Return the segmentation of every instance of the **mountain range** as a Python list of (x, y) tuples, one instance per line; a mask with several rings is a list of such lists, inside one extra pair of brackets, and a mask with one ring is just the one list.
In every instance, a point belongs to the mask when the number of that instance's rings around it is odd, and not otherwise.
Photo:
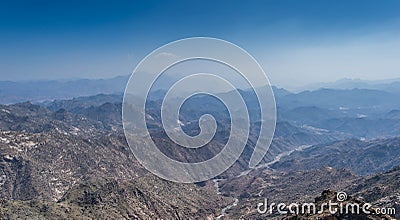
[[(250, 136), (245, 149), (238, 161), (228, 170), (213, 180), (191, 184), (179, 184), (160, 179), (147, 171), (134, 157), (125, 139), (122, 126), (122, 90), (116, 90), (112, 82), (103, 88), (96, 82), (88, 83), (82, 93), (76, 90), (83, 85), (65, 82), (73, 93), (62, 89), (63, 94), (54, 92), (59, 84), (44, 87), (36, 93), (25, 95), (34, 88), (26, 85), (26, 92), (9, 96), (1, 86), (2, 102), (7, 104), (0, 105), (0, 218), (7, 219), (226, 219), (399, 219), (400, 207), (400, 168), (400, 113), (399, 92), (371, 88), (353, 89), (323, 89), (294, 93), (274, 87), (278, 113), (275, 135), (271, 147), (260, 165), (254, 169), (248, 169), (248, 163), (258, 136), (259, 126), (259, 116), (251, 117), (251, 127)], [(193, 98), (182, 109), (180, 116), (181, 126), (186, 133), (193, 135), (199, 133), (198, 118), (207, 112), (216, 118), (218, 125), (218, 133), (210, 143), (200, 150), (183, 150), (167, 137), (161, 123), (160, 108), (164, 91), (158, 89), (151, 97), (146, 107), (147, 125), (153, 140), (159, 144), (161, 151), (170, 157), (185, 162), (206, 160), (219, 152), (226, 142), (230, 127), (228, 112), (217, 103), (204, 96)], [(387, 215), (359, 215), (343, 216), (324, 213), (315, 216), (266, 214), (257, 213), (256, 205), (265, 198), (278, 202), (320, 202), (335, 198), (338, 192), (347, 192), (350, 201), (371, 203), (375, 207), (394, 207), (397, 214)], [(241, 90), (250, 113), (258, 112), (259, 107), (251, 91)], [(136, 144), (142, 143), (139, 137)], [(125, 80), (121, 77), (113, 80)]]

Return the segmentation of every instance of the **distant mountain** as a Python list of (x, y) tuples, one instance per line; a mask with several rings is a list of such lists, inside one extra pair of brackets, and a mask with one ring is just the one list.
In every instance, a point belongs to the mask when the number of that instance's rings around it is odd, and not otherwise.
[(334, 109), (327, 109), (314, 106), (303, 106), (289, 109), (280, 108), (278, 112), (278, 119), (280, 120), (289, 121), (300, 126), (310, 126), (319, 129), (344, 133), (359, 138), (364, 138), (368, 139), (388, 137), (392, 137), (400, 135), (400, 117), (399, 110), (393, 110), (387, 113), (382, 109), (382, 113), (377, 114), (368, 109), (364, 110), (365, 114), (360, 114), (362, 111), (358, 110), (357, 111)]
[(400, 119), (400, 110), (394, 109), (396, 110), (393, 110), (389, 112), (385, 115), (385, 118), (390, 119)]
[(332, 89), (321, 89), (313, 91), (306, 91), (294, 94), (287, 95), (277, 101), (278, 106), (283, 106), (287, 108), (293, 108), (305, 106), (315, 106), (323, 108), (334, 109), (372, 109), (379, 110), (391, 108), (400, 108), (400, 103), (395, 100), (399, 100), (400, 93), (396, 94), (390, 93), (385, 91), (365, 89), (348, 89), (344, 90)]
[(100, 94), (123, 94), (129, 76), (121, 76), (110, 79), (83, 79), (59, 81), (54, 80), (50, 81), (32, 81), (20, 82), (0, 81), (0, 103), (4, 104), (8, 104), (28, 101), (35, 102), (41, 102), (58, 99), (69, 99), (82, 96), (90, 96)]
[(64, 109), (68, 111), (73, 112), (78, 109), (93, 107), (101, 106), (105, 103), (121, 103), (122, 101), (122, 94), (95, 94), (97, 95), (89, 96), (82, 96), (70, 99), (57, 100), (53, 101), (48, 101), (40, 104), (42, 105), (49, 109), (49, 110), (56, 111), (60, 109)]
[(337, 110), (332, 110), (315, 106), (303, 106), (299, 107), (296, 107), (292, 109), (288, 109), (282, 108), (278, 112), (278, 119), (290, 121), (300, 124), (305, 124), (319, 127), (318, 126), (318, 122), (320, 122), (334, 118), (341, 118), (351, 116), (355, 116), (357, 115)]
[[(283, 89), (272, 87), (275, 95), (277, 107), (277, 120), (281, 122), (289, 122), (297, 126), (312, 128), (319, 131), (328, 131), (340, 133), (349, 136), (368, 139), (400, 136), (400, 115), (398, 112), (400, 108), (400, 93), (390, 93), (385, 91), (365, 89), (348, 89), (344, 90), (334, 89), (321, 89), (313, 91), (306, 91), (298, 93), (291, 93)], [(252, 91), (248, 90), (240, 90), (241, 93), (245, 100), (253, 120), (259, 120), (259, 110), (258, 101)], [(220, 108), (216, 108), (219, 113)]]
[(279, 88), (275, 86), (272, 86), (272, 87), (274, 94), (275, 98), (280, 98), (285, 96), (288, 95), (292, 94), (291, 92), (283, 88)]
[(347, 134), (351, 134), (355, 137), (369, 139), (391, 137), (400, 136), (400, 119), (391, 119), (376, 117), (368, 117), (364, 115), (360, 115), (359, 117), (353, 117), (333, 118), (325, 121), (319, 122), (318, 127), (323, 128), (329, 130), (347, 133)]
[(306, 86), (302, 89), (313, 90), (320, 89), (320, 88), (343, 89), (363, 89), (380, 90), (393, 93), (400, 93), (400, 78), (391, 79), (385, 80), (368, 80), (354, 79), (350, 79), (344, 78), (346, 79), (341, 79), (334, 82), (328, 83), (319, 83), (313, 84)]

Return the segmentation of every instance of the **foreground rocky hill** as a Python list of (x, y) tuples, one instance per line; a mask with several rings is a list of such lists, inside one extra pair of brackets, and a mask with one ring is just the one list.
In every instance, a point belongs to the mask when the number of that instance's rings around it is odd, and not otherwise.
[(232, 199), (216, 195), (210, 187), (201, 187), (191, 184), (176, 184), (162, 180), (152, 175), (147, 175), (142, 178), (138, 178), (134, 181), (118, 181), (114, 179), (100, 178), (89, 179), (76, 185), (71, 188), (56, 202), (52, 202), (40, 200), (1, 200), (0, 218), (5, 219), (15, 219), (19, 218), (28, 219), (142, 219), (192, 219), (196, 218), (207, 219), (213, 219), (223, 207), (232, 202)]
[(125, 139), (121, 136), (94, 136), (89, 139), (57, 132), (38, 133), (36, 134), (12, 131), (1, 131), (0, 136), (0, 191), (1, 203), (0, 218), (6, 219), (24, 218), (28, 219), (91, 218), (95, 219), (104, 218), (120, 219), (125, 218), (153, 219), (158, 218), (177, 219), (181, 218), (214, 216), (218, 215), (222, 208), (232, 202), (232, 199), (216, 194), (212, 185), (201, 186), (193, 184), (176, 184), (159, 179), (143, 169), (126, 146)]
[[(337, 192), (330, 190), (324, 190), (319, 197), (314, 198), (314, 203), (317, 207), (321, 207), (325, 204), (332, 203), (340, 204), (329, 210), (328, 208), (319, 210), (315, 213), (311, 212), (312, 213), (293, 214), (283, 218), (285, 220), (292, 220), (315, 219), (330, 219), (334, 220), (345, 219), (354, 219), (377, 220), (394, 220), (396, 219), (387, 214), (383, 214), (379, 213), (378, 208), (370, 207), (367, 209), (361, 209), (365, 206), (366, 202), (361, 199), (359, 199), (352, 197), (348, 198), (344, 201), (339, 200), (337, 196), (341, 192)], [(353, 212), (353, 207), (362, 207), (360, 208), (354, 208), (354, 210), (358, 210), (357, 212)], [(350, 207), (352, 208), (345, 208)]]
[[(400, 168), (396, 168), (384, 173), (379, 173), (368, 176), (358, 176), (347, 169), (335, 169), (331, 167), (326, 167), (318, 170), (298, 171), (278, 171), (266, 168), (251, 171), (246, 175), (225, 180), (220, 183), (222, 194), (231, 197), (238, 198), (238, 204), (231, 208), (226, 215), (228, 219), (398, 219), (400, 216), (400, 186)], [(354, 199), (361, 204), (367, 202), (376, 208), (383, 208), (391, 211), (391, 215), (380, 216), (376, 214), (366, 215), (364, 214), (347, 216), (333, 215), (329, 213), (318, 213), (322, 215), (286, 215), (278, 214), (276, 210), (273, 212), (260, 213), (257, 209), (257, 205), (264, 202), (266, 198), (269, 205), (273, 203), (277, 204), (282, 203), (288, 204), (295, 203), (299, 204), (308, 203), (314, 203), (319, 204), (333, 198), (333, 194), (339, 192), (343, 192), (347, 193), (349, 199)]]
[(126, 146), (125, 139), (121, 136), (94, 136), (88, 139), (82, 137), (55, 132), (32, 134), (32, 133), (9, 131), (2, 131), (0, 134), (0, 165), (1, 171), (0, 194), (2, 198), (27, 200), (28, 199), (42, 199), (52, 201), (58, 201), (62, 196), (71, 186), (91, 177), (108, 177), (117, 179), (129, 179), (133, 180), (141, 176), (145, 173), (144, 169), (140, 166)]

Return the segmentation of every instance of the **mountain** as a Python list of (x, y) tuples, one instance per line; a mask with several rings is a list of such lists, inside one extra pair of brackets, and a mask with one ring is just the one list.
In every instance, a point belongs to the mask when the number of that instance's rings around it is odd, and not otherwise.
[(56, 111), (51, 111), (41, 106), (27, 102), (21, 103), (7, 106), (0, 105), (0, 129), (7, 131), (19, 131), (35, 133), (50, 132), (54, 132), (54, 131), (66, 134), (71, 134), (83, 136), (97, 132), (100, 134), (105, 128), (101, 122), (87, 118), (81, 115), (72, 114), (64, 109), (60, 109)]
[(344, 90), (334, 89), (319, 89), (314, 91), (305, 91), (298, 93), (286, 95), (281, 99), (277, 101), (278, 106), (283, 106), (287, 108), (294, 108), (304, 106), (314, 106), (331, 109), (337, 109), (341, 108), (352, 109), (360, 109), (375, 108), (379, 109), (396, 108), (400, 107), (399, 103), (395, 102), (399, 97), (400, 93), (391, 93), (379, 90), (363, 89), (348, 89)]
[(292, 109), (281, 109), (278, 112), (278, 119), (282, 120), (294, 122), (301, 125), (306, 124), (308, 125), (320, 127), (320, 123), (333, 118), (342, 118), (351, 116), (355, 117), (357, 115), (347, 113), (345, 112), (332, 110), (319, 107), (315, 106), (302, 106), (300, 107), (296, 107)]
[[(396, 113), (400, 109), (400, 105), (397, 101), (400, 97), (398, 92), (373, 89), (320, 89), (312, 91), (305, 91), (298, 93), (292, 93), (284, 89), (273, 86), (278, 112), (278, 121), (287, 122), (299, 127), (315, 128), (320, 131), (324, 130), (344, 136), (351, 136), (368, 139), (392, 137), (400, 135), (400, 119)], [(0, 103), (12, 103), (27, 100), (41, 105), (52, 111), (63, 110), (73, 114), (82, 115), (86, 118), (101, 122), (107, 129), (122, 129), (118, 122), (120, 113), (119, 106), (122, 101), (122, 94), (128, 79), (127, 75), (110, 79), (94, 80), (45, 81), (29, 82), (0, 82), (3, 86), (0, 92)], [(193, 106), (186, 109), (186, 120), (193, 120), (197, 115), (190, 114), (194, 108), (202, 108), (193, 112), (201, 113), (206, 110), (222, 117), (227, 111), (222, 110), (221, 106), (204, 97), (190, 98)], [(150, 112), (151, 117), (161, 118), (154, 114), (159, 110), (154, 107), (159, 106), (166, 91), (164, 86), (173, 82), (175, 78), (167, 77), (167, 82), (161, 83), (150, 93), (149, 100), (155, 102), (149, 107), (155, 109)], [(254, 122), (260, 119), (258, 102), (252, 90), (239, 90), (244, 98), (249, 110), (251, 118)], [(101, 110), (101, 105), (110, 104), (108, 113), (108, 106)], [(104, 112), (102, 116), (94, 111)], [(229, 92), (221, 95), (229, 97)]]
[[(396, 166), (400, 165), (400, 138), (395, 136), (399, 134), (396, 103), (391, 96), (384, 102), (380, 102), (379, 107), (369, 106), (367, 98), (360, 99), (354, 106), (364, 103), (362, 109), (342, 109), (331, 106), (342, 106), (340, 100), (335, 103), (327, 103), (336, 91), (316, 91), (297, 94), (281, 91), (277, 96), (279, 112), (275, 134), (271, 147), (259, 167), (248, 171), (248, 162), (256, 142), (260, 123), (257, 117), (251, 118), (250, 136), (245, 149), (238, 161), (217, 180), (191, 184), (177, 184), (162, 180), (149, 173), (134, 157), (124, 137), (121, 118), (122, 96), (118, 94), (88, 96), (64, 100), (49, 101), (38, 105), (27, 102), (0, 106), (0, 219), (24, 218), (37, 219), (83, 218), (138, 219), (183, 219), (204, 218), (245, 219), (286, 218), (303, 219), (310, 216), (260, 215), (254, 207), (265, 198), (278, 202), (311, 201), (324, 201), (333, 197), (336, 192), (344, 191), (357, 200), (371, 202), (376, 208), (385, 205), (399, 209), (399, 172)], [(187, 102), (180, 113), (180, 125), (189, 135), (199, 133), (198, 118), (207, 113), (214, 115), (218, 124), (218, 133), (210, 143), (201, 149), (183, 149), (170, 140), (162, 128), (160, 113), (161, 100), (156, 98), (148, 101), (146, 108), (147, 124), (153, 141), (159, 144), (161, 151), (170, 157), (183, 162), (203, 161), (212, 157), (220, 151), (226, 142), (231, 127), (226, 108), (202, 95)], [(381, 93), (382, 91), (349, 91), (337, 94), (350, 104), (353, 97)], [(252, 112), (258, 109), (249, 91), (242, 91)], [(344, 218), (324, 213), (323, 218)], [(365, 215), (355, 215), (352, 219), (367, 219)], [(362, 142), (359, 137), (370, 137)], [(306, 100), (315, 96), (315, 102)], [(133, 105), (133, 111), (142, 111)], [(137, 144), (141, 144), (141, 138), (137, 137)], [(363, 117), (360, 113), (369, 113)], [(157, 92), (156, 97), (163, 92)]]
[[(314, 170), (294, 171), (277, 171), (267, 167), (254, 170), (245, 175), (224, 180), (220, 184), (221, 194), (232, 197), (237, 198), (237, 205), (231, 208), (226, 214), (227, 219), (340, 219), (398, 219), (400, 210), (399, 183), (399, 167), (386, 172), (373, 174), (368, 176), (358, 176), (347, 169), (335, 169), (331, 167), (326, 167)], [(271, 212), (259, 213), (257, 209), (257, 204), (265, 204), (265, 199), (267, 199), (267, 205), (283, 203), (288, 205), (292, 203), (299, 204), (308, 203), (314, 203), (319, 208), (323, 202), (337, 202), (337, 192), (345, 192), (348, 198), (343, 202), (345, 207), (347, 203), (356, 203), (361, 206), (367, 202), (372, 205), (371, 212), (376, 212), (376, 208), (395, 209), (394, 213), (390, 215), (374, 214), (367, 215), (364, 213), (351, 213), (348, 215), (343, 215), (339, 213), (332, 214), (325, 209), (325, 212), (312, 214), (279, 214), (276, 209)], [(289, 211), (287, 205), (284, 210)]]
[(341, 79), (334, 82), (328, 83), (318, 83), (309, 85), (305, 87), (305, 89), (310, 90), (315, 90), (320, 88), (339, 89), (364, 89), (381, 90), (392, 93), (400, 93), (400, 78), (391, 79), (385, 80), (368, 80), (354, 79), (350, 79), (344, 78), (346, 79)]
[(394, 120), (399, 119), (400, 119), (400, 110), (394, 109), (396, 110), (392, 110), (385, 115), (385, 118)]
[(1, 168), (0, 172), (2, 176), (0, 192), (2, 198), (18, 200), (23, 200), (40, 199), (48, 201), (58, 201), (63, 195), (68, 190), (75, 184), (81, 182), (90, 177), (105, 177), (119, 179), (129, 179), (133, 180), (141, 176), (146, 173), (145, 171), (134, 158), (126, 144), (125, 140), (123, 136), (108, 135), (104, 136), (100, 133), (93, 134), (89, 136), (82, 136), (65, 133), (61, 131), (42, 132), (37, 134), (17, 131), (2, 131), (0, 134), (0, 146), (1, 150), (0, 159)]
[[(51, 140), (62, 139), (66, 141), (65, 146), (70, 147), (68, 143), (76, 143), (80, 145), (85, 145), (85, 139), (93, 139), (93, 136), (108, 136), (110, 135), (119, 137), (123, 136), (121, 116), (121, 103), (112, 103), (108, 102), (101, 104), (104, 101), (113, 101), (116, 96), (108, 96), (102, 95), (100, 96), (89, 97), (74, 99), (67, 101), (57, 101), (46, 104), (47, 108), (27, 102), (23, 103), (5, 106), (0, 106), (0, 128), (5, 131), (16, 132), (11, 135), (17, 135), (19, 131), (27, 135), (42, 135), (41, 138)], [(276, 134), (270, 151), (265, 160), (267, 163), (275, 155), (301, 145), (324, 143), (337, 140), (345, 137), (335, 133), (317, 131), (307, 128), (301, 128), (293, 125), (288, 122), (278, 122), (276, 129)], [(175, 156), (183, 161), (196, 160), (202, 161), (219, 152), (219, 151), (226, 141), (226, 137), (220, 135), (216, 135), (215, 140), (208, 146), (195, 154), (197, 158), (193, 157), (191, 150), (182, 150), (168, 139), (163, 131), (159, 119), (155, 113), (160, 103), (154, 102), (149, 107), (149, 113), (154, 115), (154, 119), (149, 119), (149, 124), (152, 125), (151, 132), (155, 141), (162, 142), (164, 147), (163, 151), (170, 156)], [(257, 123), (254, 123), (249, 142), (241, 158), (236, 165), (232, 168), (232, 172), (241, 172), (247, 166), (247, 162), (250, 158), (257, 136)], [(196, 122), (190, 123), (193, 117), (202, 113), (203, 109), (197, 108), (195, 104), (186, 111), (182, 112), (184, 127), (194, 132), (199, 129)], [(218, 116), (218, 107), (210, 113), (215, 113), (217, 117), (221, 117), (220, 132), (229, 134), (229, 124), (225, 125), (223, 113)], [(46, 151), (50, 153), (55, 149), (51, 148)], [(213, 108), (208, 107), (203, 110), (208, 111)], [(126, 142), (122, 145), (127, 149)]]
[(400, 179), (400, 167), (398, 166), (393, 169), (382, 173), (375, 174), (368, 176), (361, 182), (350, 186), (346, 189), (348, 193), (354, 194), (355, 197), (359, 197), (363, 198), (363, 199), (381, 207), (392, 207), (396, 209), (396, 213), (395, 218), (398, 219), (400, 218)]
[[(314, 219), (350, 219), (381, 220), (394, 220), (394, 218), (387, 214), (381, 214), (377, 207), (371, 207), (366, 211), (370, 212), (369, 214), (364, 212), (362, 209), (366, 203), (366, 202), (359, 198), (352, 197), (348, 198), (344, 201), (338, 201), (338, 195), (340, 195), (340, 192), (336, 192), (328, 189), (323, 191), (320, 196), (319, 196), (314, 199), (314, 203), (316, 207), (321, 207), (325, 204), (328, 204), (333, 202), (339, 204), (343, 207), (343, 213), (341, 213), (339, 206), (333, 208), (332, 210), (339, 210), (333, 213), (327, 208), (324, 210), (320, 210), (316, 213), (308, 213), (292, 214), (284, 218), (284, 220), (291, 220)], [(357, 207), (353, 205), (360, 207), (358, 213), (350, 211), (345, 212), (348, 210), (352, 210), (352, 208), (345, 208), (348, 207)], [(358, 208), (354, 208), (355, 211)]]
[(389, 170), (396, 166), (400, 165), (400, 138), (392, 138), (388, 139), (379, 139), (370, 141), (350, 140), (339, 141), (329, 144), (316, 145), (301, 151), (295, 152), (288, 156), (283, 158), (272, 166), (272, 168), (282, 170), (305, 170), (316, 169), (328, 166), (336, 168), (341, 168), (345, 167), (360, 175), (365, 175)]
[(82, 96), (70, 99), (57, 100), (44, 102), (45, 103), (40, 103), (40, 105), (44, 106), (48, 109), (54, 111), (56, 111), (60, 109), (64, 109), (70, 112), (75, 113), (75, 111), (79, 111), (80, 109), (92, 107), (97, 107), (102, 105), (106, 103), (121, 103), (122, 101), (122, 94), (116, 95), (118, 94), (96, 94), (98, 95), (88, 96)]
[[(222, 194), (237, 199), (236, 205), (226, 212), (227, 219), (350, 219), (398, 219), (400, 211), (400, 159), (400, 138), (389, 138), (364, 141), (354, 139), (338, 141), (327, 144), (321, 144), (295, 150), (285, 154), (278, 155), (272, 162), (258, 168), (250, 170), (238, 176), (232, 176), (218, 182), (219, 188)], [(255, 205), (267, 199), (269, 203), (307, 203), (315, 201), (317, 205), (330, 200), (335, 201), (337, 192), (346, 192), (349, 197), (345, 202), (356, 202), (362, 205), (367, 202), (376, 208), (385, 208), (391, 211), (391, 215), (366, 215), (362, 213), (355, 215), (334, 215), (328, 212), (320, 213), (313, 215), (280, 215), (276, 210), (271, 213), (258, 213)]]
[(303, 126), (312, 127), (319, 130), (324, 130), (341, 133), (358, 138), (369, 139), (395, 137), (400, 135), (400, 117), (398, 117), (399, 105), (397, 101), (400, 93), (390, 93), (378, 90), (354, 89), (348, 90), (326, 89), (320, 89), (313, 91), (307, 91), (289, 94), (277, 99), (278, 115), (278, 121), (287, 121), (298, 126)]
[[(17, 218), (42, 219), (77, 218), (137, 218), (141, 219), (170, 218), (214, 217), (218, 215), (223, 207), (232, 202), (231, 198), (224, 197), (216, 194), (212, 185), (201, 186), (194, 184), (176, 184), (162, 180), (147, 172), (134, 157), (128, 146), (122, 133), (110, 130), (99, 121), (88, 119), (82, 119), (82, 115), (76, 115), (70, 112), (58, 110), (54, 112), (42, 107), (28, 103), (2, 106), (2, 122), (0, 134), (0, 219)], [(99, 106), (101, 111), (110, 107), (107, 103)]]
[(129, 76), (120, 76), (109, 79), (83, 79), (58, 81), (54, 80), (48, 81), (26, 81), (20, 82), (0, 81), (0, 103), (5, 104), (9, 104), (28, 101), (35, 103), (58, 99), (69, 99), (82, 96), (90, 96), (100, 94), (123, 94)]
[[(61, 145), (78, 151), (84, 150), (78, 147), (88, 145), (87, 140), (98, 140), (101, 136), (119, 139), (119, 146), (129, 149), (123, 137), (121, 114), (121, 103), (101, 102), (114, 100), (115, 96), (108, 96), (103, 95), (99, 96), (81, 98), (68, 101), (57, 101), (47, 104), (48, 108), (27, 102), (5, 106), (0, 104), (0, 130), (11, 132), (6, 139), (13, 139), (13, 135), (32, 135), (35, 140), (48, 139), (47, 149), (37, 153), (48, 153), (62, 156), (62, 152), (52, 152), (59, 148), (52, 148), (57, 144), (57, 138), (66, 142)], [(155, 115), (148, 122), (151, 127), (151, 135), (156, 142), (163, 143), (163, 152), (172, 157), (180, 158), (183, 162), (193, 160), (202, 161), (216, 154), (223, 147), (227, 140), (224, 134), (229, 134), (230, 127), (225, 121), (223, 114), (218, 115), (218, 108), (210, 112), (222, 120), (218, 131), (223, 134), (217, 134), (212, 142), (206, 147), (196, 150), (195, 154), (189, 149), (182, 149), (168, 139), (156, 114), (159, 102), (150, 102), (149, 113)], [(269, 152), (263, 161), (268, 162), (277, 154), (291, 150), (297, 146), (330, 142), (346, 137), (335, 133), (317, 131), (313, 129), (297, 127), (287, 122), (278, 122), (276, 129), (276, 134)], [(252, 153), (257, 136), (257, 123), (252, 123), (253, 128), (249, 141), (241, 158), (228, 172), (239, 173), (245, 169)], [(200, 115), (210, 110), (212, 106), (204, 109), (194, 106), (189, 107), (188, 111), (182, 111), (183, 127), (191, 132), (199, 131), (195, 115)], [(111, 142), (102, 138), (100, 143), (94, 143), (101, 146)], [(29, 155), (25, 155), (27, 161), (32, 161)], [(78, 157), (75, 162), (77, 163), (83, 158)], [(32, 149), (28, 148), (20, 150), (29, 151)], [(114, 154), (109, 151), (106, 155)]]
[(118, 181), (114, 179), (106, 178), (98, 178), (90, 179), (82, 183), (78, 183), (68, 190), (60, 200), (56, 202), (52, 202), (40, 200), (20, 201), (22, 200), (1, 200), (0, 217), (4, 219), (26, 218), (31, 219), (138, 219), (181, 219), (204, 218), (213, 219), (224, 206), (232, 202), (232, 199), (223, 197), (216, 194), (208, 187), (199, 187), (195, 185), (185, 184), (177, 184), (162, 180), (152, 175), (148, 175), (133, 181)]

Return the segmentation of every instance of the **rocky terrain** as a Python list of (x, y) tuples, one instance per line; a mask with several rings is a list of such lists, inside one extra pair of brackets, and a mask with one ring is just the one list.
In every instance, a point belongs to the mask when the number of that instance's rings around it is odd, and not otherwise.
[(111, 178), (99, 178), (89, 179), (73, 186), (56, 202), (51, 202), (44, 200), (0, 200), (1, 204), (0, 215), (2, 219), (14, 219), (18, 218), (29, 219), (143, 219), (193, 219), (191, 218), (212, 219), (219, 214), (222, 207), (232, 202), (232, 199), (216, 195), (213, 191), (211, 187), (201, 187), (191, 184), (176, 184), (162, 180), (152, 175), (147, 175), (143, 177), (128, 181), (126, 180), (118, 180)]
[(2, 219), (9, 219), (22, 218), (29, 219), (90, 218), (94, 219), (103, 218), (119, 219), (124, 218), (152, 219), (156, 218), (179, 219), (185, 219), (195, 217), (211, 217), (219, 215), (221, 209), (233, 201), (233, 199), (217, 195), (213, 186), (208, 184), (201, 186), (194, 184), (176, 184), (162, 180), (148, 173), (135, 159), (128, 146), (122, 133), (116, 132), (103, 126), (101, 122), (89, 119), (82, 116), (59, 110), (54, 112), (29, 103), (24, 103), (11, 106), (3, 106), (0, 139), (0, 190), (1, 206), (0, 215)]
[[(395, 207), (397, 215), (391, 217), (399, 218), (400, 185), (399, 160), (400, 138), (391, 137), (394, 133), (387, 133), (388, 138), (382, 138), (381, 132), (370, 140), (359, 140), (359, 133), (346, 131), (323, 129), (309, 125), (311, 121), (306, 116), (302, 119), (290, 118), (298, 112), (315, 110), (316, 121), (324, 121), (334, 117), (342, 118), (353, 115), (315, 108), (287, 110), (278, 121), (272, 146), (263, 161), (264, 165), (248, 171), (247, 164), (257, 137), (257, 118), (253, 118), (250, 138), (240, 159), (217, 180), (193, 184), (177, 184), (162, 180), (149, 173), (136, 161), (127, 144), (122, 129), (120, 95), (98, 95), (97, 96), (50, 102), (37, 105), (28, 102), (9, 105), (0, 105), (0, 219), (206, 219), (263, 219), (267, 218), (286, 219), (391, 219), (387, 216), (367, 216), (363, 215), (337, 216), (326, 213), (313, 216), (295, 215), (261, 214), (257, 212), (257, 204), (266, 199), (276, 202), (303, 202), (324, 201), (334, 196), (336, 192), (344, 191), (353, 199), (372, 203), (374, 207)], [(194, 134), (199, 130), (196, 121), (198, 116), (205, 113), (215, 114), (222, 134), (216, 135), (212, 142), (195, 154), (190, 150), (183, 150), (169, 140), (162, 129), (158, 110), (159, 100), (150, 101), (147, 123), (154, 141), (163, 144), (161, 150), (170, 157), (183, 161), (202, 161), (218, 153), (226, 141), (226, 133), (230, 125), (226, 122), (225, 113), (212, 104), (206, 108), (195, 108), (205, 100), (196, 100), (182, 112), (182, 127), (187, 133)], [(280, 91), (279, 96), (292, 96), (284, 91)], [(396, 117), (396, 111), (392, 111), (390, 118)]]
[[(267, 168), (252, 171), (245, 176), (235, 177), (221, 182), (221, 194), (228, 196), (233, 197), (238, 199), (238, 203), (227, 212), (226, 217), (229, 219), (398, 219), (400, 210), (399, 183), (399, 167), (384, 173), (379, 173), (368, 176), (358, 176), (346, 169), (341, 169), (337, 170), (331, 167), (327, 167), (318, 170), (285, 172), (272, 170)], [(360, 204), (367, 202), (376, 208), (395, 209), (394, 214), (390, 215), (380, 216), (376, 213), (368, 216), (362, 214), (349, 216), (332, 215), (329, 213), (320, 213), (320, 215), (290, 215), (283, 215), (274, 210), (274, 212), (259, 213), (256, 206), (266, 200), (270, 203), (298, 204), (315, 202), (315, 204), (319, 204), (323, 201), (334, 200), (333, 194), (338, 192), (346, 192), (348, 196), (348, 201), (353, 200)]]
[[(319, 197), (314, 198), (314, 204), (318, 207), (322, 207), (324, 203), (326, 204), (330, 202), (336, 203), (341, 205), (336, 206), (331, 210), (338, 210), (332, 214), (330, 209), (319, 210), (317, 213), (305, 214), (296, 214), (290, 215), (282, 219), (291, 220), (314, 219), (331, 219), (335, 220), (342, 219), (355, 219), (378, 220), (394, 220), (394, 218), (387, 214), (380, 214), (377, 208), (371, 207), (366, 210), (370, 213), (365, 213), (362, 208), (358, 209), (360, 213), (356, 213), (345, 211), (347, 210), (351, 210), (351, 208), (345, 208), (348, 207), (353, 207), (354, 204), (358, 205), (358, 207), (363, 207), (367, 203), (361, 199), (352, 197), (346, 199), (346, 201), (338, 201), (337, 195), (339, 193), (331, 190), (324, 190)], [(357, 210), (357, 208), (354, 209)]]
[(362, 141), (354, 139), (313, 146), (302, 151), (295, 152), (288, 157), (284, 158), (280, 161), (271, 167), (281, 170), (302, 170), (317, 169), (323, 167), (329, 166), (337, 168), (341, 168), (345, 167), (350, 169), (360, 175), (366, 175), (389, 170), (400, 164), (400, 138), (390, 138), (386, 139), (379, 139), (368, 141)]

